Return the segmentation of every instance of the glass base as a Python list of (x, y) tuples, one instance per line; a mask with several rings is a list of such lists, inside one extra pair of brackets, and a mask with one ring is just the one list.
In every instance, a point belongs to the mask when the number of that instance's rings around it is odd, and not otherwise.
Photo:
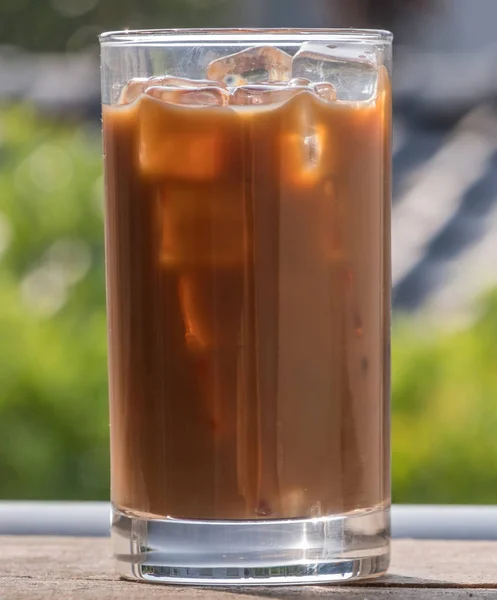
[(208, 521), (149, 518), (121, 511), (113, 507), (112, 536), (118, 572), (123, 578), (158, 583), (201, 585), (277, 585), (312, 584), (333, 582), (340, 583), (379, 576), (386, 572), (390, 558), (390, 508), (378, 508), (316, 519), (271, 520), (263, 521)]

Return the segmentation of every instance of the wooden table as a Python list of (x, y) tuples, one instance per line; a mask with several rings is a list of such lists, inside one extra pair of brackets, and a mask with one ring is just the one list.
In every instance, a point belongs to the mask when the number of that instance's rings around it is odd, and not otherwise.
[(0, 537), (0, 599), (44, 599), (71, 600), (76, 598), (96, 600), (118, 599), (131, 600), (154, 598), (198, 598), (208, 600), (239, 600), (243, 598), (282, 599), (319, 597), (332, 599), (393, 600), (444, 599), (448, 600), (497, 598), (497, 542), (471, 542), (398, 540), (393, 542), (393, 559), (389, 576), (367, 583), (345, 586), (270, 587), (230, 589), (218, 588), (186, 588), (119, 581), (113, 572), (109, 538), (30, 537)]

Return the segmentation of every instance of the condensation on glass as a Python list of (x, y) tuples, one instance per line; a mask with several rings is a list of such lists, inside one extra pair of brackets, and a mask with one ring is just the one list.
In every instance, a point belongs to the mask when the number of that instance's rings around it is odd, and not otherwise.
[(179, 30), (106, 34), (102, 35), (103, 121), (106, 185), (106, 233), (113, 517), (112, 532), (119, 572), (125, 577), (158, 582), (229, 584), (337, 582), (384, 573), (389, 562), (389, 415), (391, 92), (390, 84), (391, 34), (381, 31), (331, 30)]

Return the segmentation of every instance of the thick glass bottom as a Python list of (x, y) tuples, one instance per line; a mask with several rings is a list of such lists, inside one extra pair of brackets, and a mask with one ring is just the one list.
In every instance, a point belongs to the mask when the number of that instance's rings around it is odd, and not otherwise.
[(316, 519), (305, 519), (254, 521), (214, 521), (159, 519), (121, 511), (113, 507), (112, 536), (118, 571), (123, 578), (149, 582), (198, 585), (278, 585), (311, 584), (333, 582), (338, 583), (379, 576), (386, 572), (390, 558), (390, 509), (384, 507)]

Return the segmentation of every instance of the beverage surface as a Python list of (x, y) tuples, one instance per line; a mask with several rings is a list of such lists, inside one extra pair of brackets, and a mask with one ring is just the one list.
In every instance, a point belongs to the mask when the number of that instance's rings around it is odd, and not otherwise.
[(280, 50), (256, 48), (212, 62), (202, 82), (169, 76), (132, 80), (121, 90), (118, 104), (103, 108), (107, 195), (106, 222), (112, 441), (112, 500), (120, 509), (163, 517), (209, 519), (252, 519), (318, 517), (372, 507), (389, 501), (387, 420), (388, 408), (390, 133), (390, 90), (387, 70), (367, 63), (351, 64), (352, 75), (341, 88), (328, 81), (310, 83), (311, 68), (343, 69), (343, 63), (308, 46), (293, 58)]

